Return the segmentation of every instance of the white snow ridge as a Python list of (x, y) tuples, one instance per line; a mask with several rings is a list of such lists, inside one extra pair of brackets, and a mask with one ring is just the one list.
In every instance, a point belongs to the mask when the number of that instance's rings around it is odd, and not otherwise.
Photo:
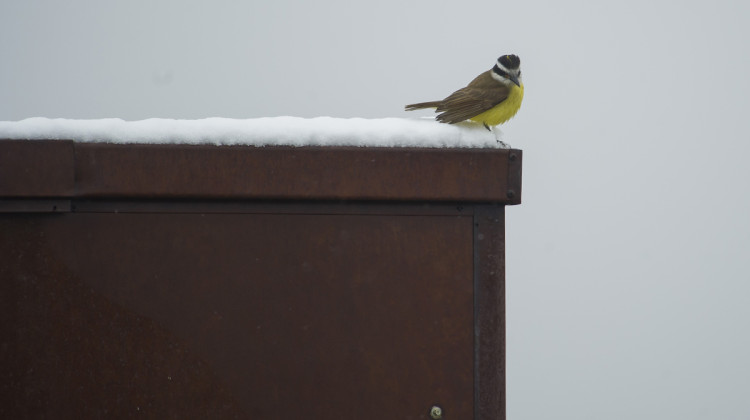
[(468, 122), (452, 125), (439, 123), (431, 118), (386, 118), (378, 119), (322, 117), (306, 118), (285, 116), (248, 119), (210, 118), (193, 120), (157, 119), (130, 121), (114, 118), (85, 120), (44, 118), (40, 117), (30, 118), (19, 121), (0, 121), (0, 139), (64, 139), (82, 142), (131, 143), (156, 143), (274, 146), (341, 146), (386, 147), (469, 148), (498, 148), (502, 145), (496, 141), (495, 136), (479, 124)]

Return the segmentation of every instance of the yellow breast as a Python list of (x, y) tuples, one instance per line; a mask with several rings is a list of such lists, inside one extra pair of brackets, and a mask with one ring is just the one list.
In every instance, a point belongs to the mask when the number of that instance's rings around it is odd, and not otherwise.
[(496, 106), (470, 119), (473, 121), (483, 123), (489, 126), (494, 126), (505, 122), (513, 117), (519, 110), (522, 102), (524, 91), (523, 83), (520, 87), (513, 85), (507, 98), (502, 102)]

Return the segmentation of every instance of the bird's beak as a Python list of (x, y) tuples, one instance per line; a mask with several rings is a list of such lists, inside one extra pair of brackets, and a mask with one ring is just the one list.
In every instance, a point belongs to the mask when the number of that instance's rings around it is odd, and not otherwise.
[(517, 76), (513, 75), (510, 75), (509, 77), (512, 82), (516, 84), (516, 85), (520, 87), (520, 83)]

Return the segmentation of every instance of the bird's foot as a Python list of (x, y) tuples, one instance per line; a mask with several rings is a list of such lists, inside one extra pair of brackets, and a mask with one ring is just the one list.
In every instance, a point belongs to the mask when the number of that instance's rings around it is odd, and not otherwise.
[(498, 143), (499, 147), (507, 149), (511, 148), (510, 147), (510, 145), (506, 143), (502, 140), (503, 136), (503, 134), (501, 130), (496, 126), (490, 131), (493, 133), (497, 143)]

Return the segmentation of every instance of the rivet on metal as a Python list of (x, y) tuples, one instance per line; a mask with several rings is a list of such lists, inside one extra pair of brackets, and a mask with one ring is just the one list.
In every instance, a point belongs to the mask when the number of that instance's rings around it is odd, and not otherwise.
[(506, 196), (510, 199), (514, 198), (515, 196), (515, 191), (513, 190), (508, 190), (506, 194)]
[(431, 408), (430, 413), (431, 418), (436, 420), (441, 419), (442, 419), (442, 408), (436, 405)]
[(509, 160), (511, 161), (515, 161), (517, 159), (517, 155), (514, 153), (510, 153), (509, 156)]

